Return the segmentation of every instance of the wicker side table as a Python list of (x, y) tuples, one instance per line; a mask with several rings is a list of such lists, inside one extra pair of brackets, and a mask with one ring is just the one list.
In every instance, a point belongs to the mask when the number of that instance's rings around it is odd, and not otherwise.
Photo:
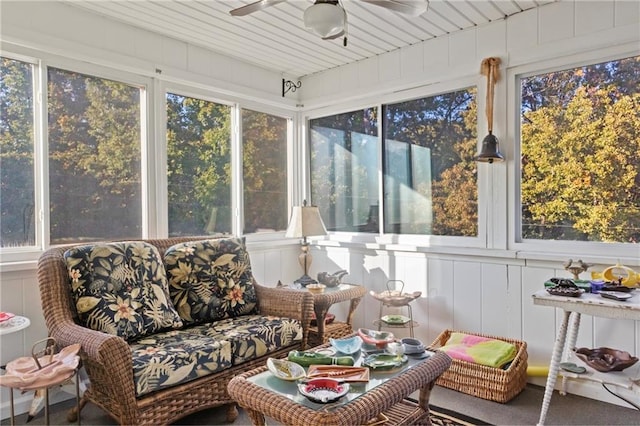
[[(327, 287), (323, 293), (313, 295), (314, 299), (314, 308), (317, 325), (310, 328), (309, 339), (310, 346), (315, 346), (326, 343), (332, 338), (340, 338), (345, 337), (353, 333), (352, 321), (355, 310), (366, 292), (365, 288), (361, 285), (343, 283), (335, 287)], [(329, 324), (325, 324), (325, 317), (330, 307), (334, 304), (346, 301), (350, 301), (349, 310), (345, 321), (335, 321)]]

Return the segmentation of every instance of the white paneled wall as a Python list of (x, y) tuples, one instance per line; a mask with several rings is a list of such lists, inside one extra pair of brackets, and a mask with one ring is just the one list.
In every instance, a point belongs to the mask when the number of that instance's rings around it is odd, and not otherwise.
[[(554, 276), (570, 277), (561, 265), (562, 260), (543, 262), (493, 258), (489, 261), (482, 257), (450, 255), (433, 252), (426, 254), (411, 252), (366, 250), (355, 248), (316, 247), (312, 252), (314, 257), (312, 276), (319, 271), (349, 270), (350, 274), (344, 278), (348, 282), (361, 283), (374, 292), (384, 291), (389, 280), (399, 279), (405, 282), (405, 292), (422, 291), (422, 296), (411, 303), (414, 319), (420, 325), (414, 330), (415, 337), (430, 344), (445, 328), (513, 338), (526, 341), (528, 345), (529, 366), (548, 367), (557, 331), (562, 317), (562, 312), (549, 307), (533, 306), (531, 295), (542, 288), (545, 281)], [(640, 354), (640, 328), (637, 322), (628, 320), (611, 320), (583, 315), (577, 343), (578, 347), (613, 347)], [(367, 293), (355, 316), (354, 327), (372, 328), (379, 315), (379, 302)], [(602, 391), (599, 385), (576, 382), (569, 384), (568, 391), (620, 405), (619, 400)], [(345, 315), (348, 304), (343, 304), (331, 310), (337, 315)], [(393, 328), (392, 332), (399, 337), (409, 336), (409, 330)], [(637, 402), (638, 395), (621, 389), (620, 394)], [(544, 386), (545, 377), (530, 377), (529, 382)], [(603, 270), (606, 264), (593, 265), (593, 270)], [(399, 309), (383, 312), (407, 314)]]

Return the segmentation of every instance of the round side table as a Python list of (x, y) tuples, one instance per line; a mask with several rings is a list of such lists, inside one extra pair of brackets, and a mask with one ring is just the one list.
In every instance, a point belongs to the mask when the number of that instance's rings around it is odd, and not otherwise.
[(26, 328), (31, 324), (29, 318), (22, 316), (17, 316), (17, 315), (5, 321), (0, 322), (0, 335), (8, 334), (22, 330)]

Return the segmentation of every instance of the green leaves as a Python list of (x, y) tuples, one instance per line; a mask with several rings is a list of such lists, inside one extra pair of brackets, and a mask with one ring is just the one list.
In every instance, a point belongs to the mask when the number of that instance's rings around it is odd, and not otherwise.
[[(640, 73), (639, 57), (586, 67), (580, 72), (553, 73), (525, 80), (524, 87), (535, 87), (545, 81), (558, 92), (554, 96), (539, 97), (539, 104), (533, 110), (523, 110), (522, 133), (522, 177), (521, 192), (524, 238), (579, 240), (618, 242), (639, 242), (640, 238), (640, 85), (636, 79), (635, 88), (626, 81), (618, 80), (619, 70), (624, 69), (627, 76), (633, 67)], [(531, 88), (522, 92), (529, 93), (535, 91)]]

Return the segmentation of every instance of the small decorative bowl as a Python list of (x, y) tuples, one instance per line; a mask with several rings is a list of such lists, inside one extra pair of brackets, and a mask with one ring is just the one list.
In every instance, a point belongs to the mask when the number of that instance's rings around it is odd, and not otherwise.
[(403, 338), (401, 341), (405, 348), (405, 354), (416, 354), (425, 352), (425, 347), (423, 343), (419, 340), (412, 338)]
[(595, 348), (596, 349), (580, 348), (576, 350), (576, 355), (589, 366), (600, 372), (621, 371), (635, 364), (639, 358), (631, 356), (628, 352), (605, 347)]
[(363, 342), (369, 345), (374, 346), (377, 348), (382, 349), (386, 348), (387, 344), (394, 341), (396, 339), (392, 333), (388, 332), (372, 330), (371, 329), (359, 328), (358, 331), (358, 335), (362, 338)]
[(341, 353), (349, 355), (357, 352), (361, 349), (363, 341), (360, 336), (353, 336), (353, 337), (341, 339), (336, 339), (330, 338), (329, 340), (332, 347), (337, 351)]
[(310, 284), (305, 287), (313, 294), (319, 294), (323, 293), (326, 287), (324, 284)]
[(305, 377), (306, 373), (303, 367), (298, 364), (284, 359), (268, 358), (267, 362), (267, 366), (270, 372), (275, 376), (281, 379), (289, 381), (294, 381)]
[(324, 404), (336, 401), (348, 393), (349, 389), (349, 383), (341, 383), (340, 381), (328, 378), (317, 378), (298, 385), (299, 392), (311, 401)]

